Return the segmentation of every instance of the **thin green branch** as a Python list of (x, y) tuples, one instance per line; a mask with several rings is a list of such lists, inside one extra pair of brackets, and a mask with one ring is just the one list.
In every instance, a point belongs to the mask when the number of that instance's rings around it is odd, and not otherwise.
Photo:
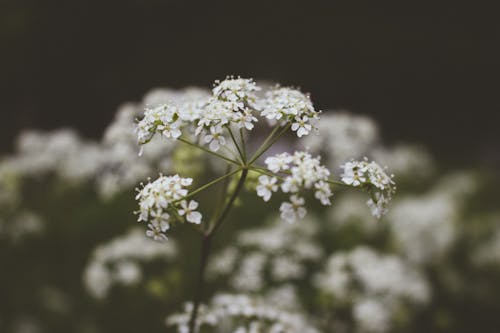
[(290, 122), (278, 133), (278, 135), (271, 139), (271, 137), (267, 137), (269, 138), (269, 141), (266, 145), (266, 141), (261, 147), (263, 149), (258, 149), (261, 151), (259, 151), (253, 156), (248, 164), (251, 164), (256, 160), (263, 154), (280, 138), (291, 126)]
[(280, 126), (276, 126), (270, 133), (266, 138), (261, 145), (250, 159), (251, 162), (257, 154), (259, 154), (262, 149), (272, 138), (278, 131), (280, 128)]
[(189, 141), (189, 140), (182, 138), (178, 138), (177, 140), (202, 150), (208, 153), (218, 157), (226, 161), (239, 166), (242, 164), (238, 162), (223, 155), (196, 144)]
[(243, 153), (229, 125), (226, 126), (226, 127), (236, 148), (243, 163), (245, 163), (245, 158)]
[(249, 166), (250, 170), (254, 171), (263, 175), (266, 175), (271, 177), (275, 177), (280, 180), (282, 181), (286, 180), (284, 178), (266, 169), (259, 167), (253, 166)]
[(241, 168), (239, 168), (235, 170), (222, 176), (217, 178), (202, 186), (191, 192), (185, 196), (173, 202), (174, 204), (183, 200), (185, 200), (197, 194), (223, 180), (235, 174), (241, 170)]
[(244, 137), (243, 128), (240, 128), (239, 131), (240, 135), (240, 139), (243, 151), (244, 161), (246, 161), (247, 156), (245, 140)]
[(240, 169), (241, 171), (241, 175), (237, 185), (230, 198), (223, 211), (214, 224), (214, 226), (210, 229), (208, 233), (209, 235), (213, 235), (217, 230), (229, 212), (231, 208), (239, 193), (243, 187), (245, 181), (248, 174), (248, 170), (249, 169), (245, 168), (244, 169)]

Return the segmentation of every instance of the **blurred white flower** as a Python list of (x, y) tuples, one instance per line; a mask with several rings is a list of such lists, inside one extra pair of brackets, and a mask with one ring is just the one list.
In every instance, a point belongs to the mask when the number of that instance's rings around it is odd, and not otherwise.
[[(301, 144), (312, 152), (317, 154), (321, 153), (324, 157), (327, 165), (331, 170), (337, 171), (338, 166), (343, 163), (352, 159), (358, 159), (368, 155), (378, 140), (378, 129), (374, 121), (368, 117), (350, 114), (344, 111), (329, 111), (321, 113), (321, 121), (317, 122), (318, 132), (304, 138)], [(386, 165), (392, 165), (387, 162)]]
[(397, 242), (397, 244), (405, 255), (411, 260), (422, 264), (442, 259), (454, 241), (456, 234), (456, 223), (460, 203), (445, 193), (432, 192), (427, 194), (404, 197), (395, 202), (388, 216), (388, 220)]
[[(274, 304), (270, 304), (262, 299), (241, 294), (217, 294), (208, 305), (200, 307), (200, 310), (195, 327), (197, 333), (201, 327), (213, 327), (217, 331), (228, 331), (236, 333), (249, 333), (266, 332), (277, 333), (281, 332), (294, 333), (316, 333), (318, 332), (305, 318), (302, 314), (295, 312), (289, 312), (281, 309)], [(179, 333), (184, 333), (188, 331), (188, 327), (192, 305), (187, 305), (184, 312), (182, 313), (169, 316), (166, 321), (168, 326), (176, 326)]]
[(389, 329), (395, 314), (401, 307), (408, 303), (415, 305), (424, 305), (430, 300), (430, 289), (427, 281), (419, 270), (394, 255), (381, 255), (369, 248), (360, 246), (349, 252), (341, 252), (331, 256), (324, 271), (316, 276), (313, 282), (315, 287), (327, 294), (334, 296), (335, 300), (343, 304), (352, 304), (353, 315), (359, 330), (363, 332), (381, 332)]
[(307, 211), (304, 207), (305, 202), (303, 198), (293, 194), (290, 198), (290, 202), (283, 202), (280, 207), (280, 215), (283, 220), (290, 223), (294, 223), (297, 219), (301, 219), (305, 217)]
[(353, 308), (353, 316), (355, 321), (359, 328), (358, 330), (361, 332), (386, 332), (389, 330), (391, 318), (391, 314), (389, 309), (387, 309), (386, 305), (380, 302), (375, 299), (363, 299), (357, 302), (356, 302)]
[(101, 245), (94, 250), (90, 261), (85, 269), (83, 278), (85, 286), (89, 293), (94, 297), (100, 299), (104, 299), (108, 294), (111, 287), (116, 284), (128, 286), (137, 284), (142, 280), (143, 274), (140, 263), (155, 259), (172, 260), (177, 255), (177, 248), (174, 241), (170, 241), (167, 245), (154, 242), (148, 239), (140, 229), (134, 229), (124, 235), (116, 238), (105, 244)]

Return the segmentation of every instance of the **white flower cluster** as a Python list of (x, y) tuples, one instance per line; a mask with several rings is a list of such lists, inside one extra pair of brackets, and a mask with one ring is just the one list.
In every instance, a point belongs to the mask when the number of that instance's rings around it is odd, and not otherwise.
[(351, 186), (364, 188), (370, 193), (371, 197), (367, 203), (371, 210), (373, 216), (379, 218), (387, 212), (387, 206), (393, 195), (396, 189), (393, 179), (393, 175), (390, 176), (386, 174), (385, 170), (373, 161), (369, 163), (367, 157), (361, 161), (350, 161), (341, 166), (344, 171), (341, 176), (344, 183)]
[(363, 332), (385, 332), (389, 327), (391, 318), (407, 303), (418, 305), (427, 303), (430, 298), (430, 290), (427, 282), (420, 272), (394, 255), (380, 255), (368, 247), (358, 247), (349, 252), (342, 252), (332, 255), (328, 261), (325, 271), (317, 275), (314, 281), (315, 287), (327, 294), (334, 296), (339, 305), (343, 303), (351, 304), (354, 317), (358, 320), (359, 330)]
[(10, 178), (15, 177), (22, 179), (29, 177), (40, 177), (50, 174), (72, 183), (87, 183), (95, 186), (100, 195), (105, 198), (109, 198), (122, 190), (135, 185), (141, 180), (153, 174), (159, 169), (165, 170), (171, 168), (172, 158), (172, 153), (175, 143), (167, 140), (153, 139), (145, 148), (144, 155), (141, 159), (137, 154), (136, 118), (142, 113), (145, 105), (153, 105), (165, 101), (173, 101), (183, 106), (184, 110), (192, 109), (210, 96), (208, 91), (192, 88), (180, 90), (157, 89), (146, 95), (142, 103), (126, 103), (119, 108), (113, 120), (105, 130), (102, 140), (95, 142), (84, 140), (73, 131), (68, 129), (63, 129), (50, 132), (28, 131), (21, 134), (18, 138), (15, 154), (3, 159), (0, 163), (0, 174), (7, 172)]
[(321, 121), (317, 123), (318, 133), (305, 138), (302, 145), (315, 153), (322, 153), (325, 157), (326, 164), (334, 171), (341, 164), (352, 159), (358, 159), (368, 155), (374, 145), (378, 140), (378, 128), (374, 121), (370, 118), (365, 116), (353, 115), (344, 111), (328, 111), (321, 114)]
[(331, 206), (327, 213), (329, 224), (328, 226), (334, 228), (341, 228), (345, 227), (349, 228), (355, 225), (359, 231), (366, 235), (368, 235), (380, 229), (381, 225), (373, 222), (375, 218), (371, 215), (370, 211), (366, 209), (366, 198), (364, 194), (356, 192), (346, 192), (335, 198), (335, 205)]
[(156, 259), (172, 260), (178, 252), (174, 242), (169, 242), (168, 246), (148, 240), (140, 229), (133, 229), (125, 235), (117, 238), (106, 244), (101, 245), (95, 249), (90, 261), (85, 269), (83, 278), (85, 286), (89, 293), (94, 297), (100, 299), (104, 299), (108, 294), (112, 286), (116, 284), (129, 286), (136, 284), (141, 280), (143, 275), (140, 263)]
[(298, 90), (284, 87), (277, 87), (266, 94), (266, 99), (263, 103), (262, 113), (261, 114), (269, 120), (274, 121), (286, 121), (291, 122), (291, 129), (296, 132), (299, 138), (310, 133), (313, 128), (315, 128), (316, 123), (319, 118), (318, 113), (315, 109), (310, 99), (309, 95), (304, 94)]
[[(285, 88), (277, 88), (268, 93), (266, 98), (260, 100), (256, 94), (260, 89), (252, 79), (229, 77), (222, 81), (216, 81), (211, 96), (193, 103), (178, 103), (171, 101), (146, 109), (143, 118), (139, 122), (137, 128), (138, 143), (142, 145), (150, 141), (155, 134), (159, 133), (168, 138), (177, 139), (183, 134), (188, 133), (203, 137), (200, 141), (208, 145), (212, 151), (216, 151), (226, 144), (225, 128), (235, 127), (239, 129), (252, 130), (258, 120), (257, 116), (263, 116), (270, 120), (275, 121), (290, 122), (292, 130), (297, 132), (298, 137), (306, 136), (312, 129), (312, 122), (318, 119), (318, 114), (315, 110), (308, 96), (295, 89)], [(182, 129), (187, 129), (186, 133)]]
[[(320, 157), (312, 157), (308, 152), (296, 152), (292, 155), (285, 153), (266, 158), (265, 162), (269, 171), (276, 173), (282, 173), (286, 174), (285, 178), (280, 182), (279, 186), (284, 193), (291, 193), (290, 202), (283, 202), (280, 207), (281, 216), (283, 220), (291, 223), (304, 217), (307, 211), (304, 207), (305, 199), (297, 195), (302, 191), (308, 189), (315, 189), (315, 197), (324, 205), (331, 205), (330, 198), (333, 194), (327, 181), (330, 174), (329, 170), (320, 163)], [(271, 197), (272, 193), (278, 191), (278, 177), (272, 177), (265, 175), (259, 176), (259, 184), (257, 187), (257, 195), (268, 201)]]
[[(243, 294), (219, 294), (214, 297), (208, 306), (201, 306), (195, 326), (195, 332), (204, 332), (208, 328), (212, 328), (214, 332), (255, 333), (259, 332), (280, 333), (316, 333), (318, 332), (301, 314), (282, 310), (275, 305), (258, 298), (254, 298)], [(189, 303), (185, 308), (185, 313), (172, 315), (167, 318), (167, 325), (177, 327), (179, 333), (185, 333), (189, 331), (188, 326), (192, 307)]]
[(148, 222), (147, 236), (159, 241), (167, 240), (165, 233), (170, 227), (171, 214), (184, 217), (187, 222), (196, 224), (200, 224), (202, 216), (197, 210), (198, 204), (194, 199), (189, 201), (182, 199), (188, 195), (188, 190), (183, 187), (192, 185), (192, 178), (183, 178), (178, 175), (168, 176), (159, 175), (161, 176), (154, 181), (143, 185), (142, 189), (137, 189), (138, 193), (136, 197), (139, 203), (138, 221)]
[(168, 138), (177, 139), (183, 134), (182, 129), (191, 125), (196, 128), (195, 135), (203, 134), (203, 142), (208, 144), (211, 150), (216, 151), (226, 143), (223, 133), (224, 127), (234, 125), (240, 128), (252, 129), (257, 119), (254, 115), (256, 97), (253, 93), (259, 89), (253, 80), (230, 77), (221, 82), (217, 81), (210, 98), (194, 103), (184, 103), (177, 105), (173, 102), (146, 109), (144, 117), (138, 124), (137, 130), (138, 136), (138, 142), (142, 145), (150, 141), (154, 134), (159, 133)]
[(422, 264), (438, 260), (443, 258), (452, 245), (457, 235), (457, 226), (456, 224), (461, 203), (445, 193), (431, 193), (422, 195), (409, 196), (395, 202), (388, 216), (388, 220), (397, 245), (401, 251), (409, 260)]
[(215, 255), (209, 263), (209, 268), (210, 277), (220, 279), (224, 277), (229, 278), (228, 285), (237, 291), (254, 292), (261, 292), (269, 285), (265, 283), (266, 277), (271, 280), (270, 285), (280, 284), (303, 278), (307, 271), (307, 265), (319, 259), (322, 254), (322, 250), (312, 239), (317, 232), (317, 221), (305, 221), (297, 224), (279, 223), (279, 220), (274, 220), (270, 225), (242, 232), (236, 239), (237, 248), (232, 246)]

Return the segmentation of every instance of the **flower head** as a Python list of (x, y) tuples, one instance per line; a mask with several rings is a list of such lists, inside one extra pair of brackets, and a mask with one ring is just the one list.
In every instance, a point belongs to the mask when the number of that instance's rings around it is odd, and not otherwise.
[(192, 184), (192, 178), (183, 178), (178, 175), (170, 176), (161, 176), (155, 180), (145, 185), (139, 190), (136, 198), (139, 202), (138, 221), (149, 221), (147, 235), (153, 239), (161, 241), (167, 239), (165, 233), (170, 228), (171, 216), (168, 212), (173, 212), (181, 216), (185, 215), (188, 222), (199, 224), (201, 221), (201, 214), (194, 210), (198, 207), (198, 203), (192, 200), (188, 203), (183, 198), (188, 194), (188, 190), (183, 188)]
[(309, 134), (313, 127), (312, 123), (319, 119), (318, 114), (313, 105), (308, 95), (303, 94), (298, 90), (290, 88), (282, 88), (278, 87), (268, 93), (261, 114), (263, 116), (270, 120), (282, 120), (292, 122), (292, 130), (297, 132), (298, 137)]
[(384, 169), (374, 162), (369, 162), (366, 158), (361, 161), (350, 161), (341, 166), (345, 172), (341, 175), (343, 183), (356, 187), (364, 187), (371, 195), (371, 199), (369, 199), (367, 203), (371, 210), (373, 216), (379, 218), (387, 212), (387, 205), (391, 199), (396, 189), (393, 179), (393, 175), (389, 176)]
[[(290, 202), (283, 202), (280, 208), (282, 218), (287, 221), (292, 222), (305, 216), (306, 211), (303, 205), (305, 200), (296, 195), (302, 190), (315, 189), (315, 198), (319, 200), (323, 205), (330, 205), (330, 198), (333, 194), (327, 181), (330, 174), (329, 170), (321, 164), (319, 157), (312, 157), (309, 153), (298, 151), (292, 155), (285, 153), (266, 158), (265, 162), (269, 171), (276, 173), (283, 173), (288, 175), (282, 179), (280, 186), (282, 192), (291, 194)], [(270, 189), (267, 189), (269, 178), (261, 175), (260, 184), (257, 188), (257, 194), (267, 201), (271, 195)], [(271, 186), (277, 186), (277, 178), (273, 178), (275, 179)]]

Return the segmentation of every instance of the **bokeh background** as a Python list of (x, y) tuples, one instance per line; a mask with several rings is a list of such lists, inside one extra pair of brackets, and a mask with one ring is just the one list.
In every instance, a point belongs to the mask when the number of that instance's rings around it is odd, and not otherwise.
[[(174, 229), (167, 245), (151, 242), (136, 225), (134, 189), (139, 182), (161, 172), (180, 171), (204, 184), (221, 173), (220, 165), (191, 150), (161, 141), (152, 141), (140, 159), (133, 127), (147, 105), (173, 100), (192, 100), (208, 94), (213, 81), (231, 74), (254, 78), (260, 83), (274, 82), (301, 87), (324, 112), (320, 128), (321, 136), (303, 140), (338, 176), (340, 163), (367, 155), (390, 168), (396, 175), (398, 192), (387, 216), (377, 223), (369, 214), (365, 196), (338, 191), (330, 208), (311, 206), (306, 220), (290, 226), (277, 220), (278, 206), (264, 205), (255, 194), (255, 174), (215, 243), (205, 300), (216, 309), (218, 292), (245, 294), (273, 307), (293, 314), (299, 323), (316, 326), (320, 332), (351, 333), (422, 332), (497, 332), (500, 325), (500, 148), (498, 82), (500, 71), (500, 25), (494, 5), (463, 3), (410, 4), (397, 2), (339, 3), (332, 1), (204, 1), (136, 0), (110, 1), (0, 0), (0, 192), (0, 333), (40, 333), (175, 332), (163, 322), (166, 316), (182, 310), (182, 304), (192, 298), (199, 247), (197, 235), (185, 225)], [(277, 150), (304, 148), (288, 136)], [(199, 198), (209, 203), (211, 192)], [(227, 333), (223, 329), (206, 332)]]
[(2, 152), (11, 150), (13, 139), (21, 128), (55, 128), (63, 126), (78, 128), (86, 137), (98, 137), (111, 119), (117, 106), (128, 100), (137, 100), (152, 87), (167, 86), (206, 85), (229, 74), (248, 76), (296, 85), (312, 93), (313, 100), (320, 108), (342, 108), (374, 117), (382, 127), (386, 140), (422, 141), (443, 159), (464, 164), (491, 162), (499, 164), (500, 137), (496, 128), (500, 119), (497, 94), (500, 51), (500, 27), (494, 5), (462, 3), (409, 4), (396, 2), (368, 3), (353, 3), (329, 1), (201, 1), (145, 0), (107, 1), (3, 0), (0, 4), (0, 43), (2, 47), (0, 66), (0, 111), (9, 118), (1, 123), (0, 138)]

